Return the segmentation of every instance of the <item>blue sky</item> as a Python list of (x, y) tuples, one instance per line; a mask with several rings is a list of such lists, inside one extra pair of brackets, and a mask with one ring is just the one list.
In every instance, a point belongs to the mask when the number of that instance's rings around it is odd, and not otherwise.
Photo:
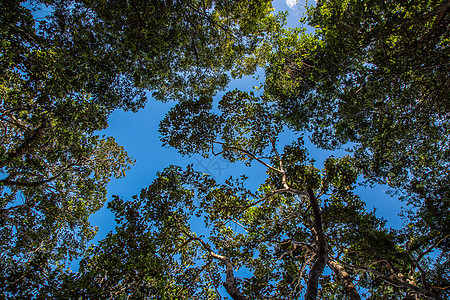
[[(218, 157), (212, 157), (208, 159), (201, 159), (197, 157), (184, 157), (178, 154), (175, 149), (163, 147), (159, 139), (158, 124), (163, 119), (166, 112), (175, 104), (174, 102), (164, 103), (150, 100), (146, 107), (137, 113), (118, 111), (113, 114), (109, 121), (109, 127), (101, 133), (112, 137), (113, 136), (120, 145), (124, 146), (130, 156), (136, 159), (136, 163), (123, 179), (111, 181), (108, 187), (108, 199), (111, 199), (112, 195), (118, 195), (124, 199), (131, 199), (132, 195), (139, 194), (141, 189), (148, 186), (155, 178), (156, 172), (160, 171), (170, 165), (179, 165), (183, 167), (192, 163), (197, 170), (210, 174), (217, 180), (223, 180), (232, 175), (246, 174), (249, 178), (250, 185), (257, 187), (261, 181), (261, 177), (265, 175), (265, 169), (259, 166), (249, 168), (241, 164), (231, 164)], [(386, 218), (389, 226), (400, 227), (401, 221), (398, 216), (401, 206), (398, 200), (390, 197), (384, 192), (386, 188), (381, 186), (372, 189), (359, 187), (356, 192), (367, 202), (367, 210), (377, 207), (377, 215)], [(114, 230), (115, 223), (113, 214), (107, 210), (106, 206), (91, 217), (91, 224), (98, 226), (99, 230), (94, 242), (104, 237), (109, 231)], [(278, 0), (273, 2), (276, 10), (289, 11), (288, 26), (292, 27), (301, 25), (298, 20), (305, 10), (300, 2), (296, 4), (291, 0)], [(251, 76), (243, 79), (231, 82), (228, 89), (232, 90), (237, 88), (246, 90), (250, 87), (259, 85), (257, 80)], [(315, 166), (321, 168), (323, 160), (332, 153), (317, 149), (311, 146), (309, 150), (310, 156), (316, 159)], [(286, 133), (281, 139), (287, 143), (294, 138), (291, 133)], [(333, 153), (336, 157), (340, 154)], [(310, 0), (309, 4), (315, 3)]]

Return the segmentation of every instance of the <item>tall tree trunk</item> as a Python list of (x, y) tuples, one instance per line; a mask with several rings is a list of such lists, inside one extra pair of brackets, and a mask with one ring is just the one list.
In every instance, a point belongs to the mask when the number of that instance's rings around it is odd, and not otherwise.
[(322, 274), (325, 267), (328, 259), (327, 244), (324, 232), (323, 232), (321, 212), (320, 207), (314, 193), (312, 189), (308, 188), (308, 193), (311, 206), (313, 212), (314, 220), (314, 229), (316, 233), (317, 243), (317, 258), (312, 267), (309, 274), (309, 278), (307, 283), (307, 287), (305, 296), (305, 300), (314, 300), (317, 298), (319, 279)]

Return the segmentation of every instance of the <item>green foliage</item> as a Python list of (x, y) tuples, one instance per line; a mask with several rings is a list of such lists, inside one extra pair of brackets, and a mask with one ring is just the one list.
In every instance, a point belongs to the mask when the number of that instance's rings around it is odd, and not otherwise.
[[(164, 297), (196, 299), (215, 299), (219, 297), (215, 289), (220, 281), (221, 268), (210, 253), (215, 253), (230, 258), (237, 274), (241, 268), (250, 272), (251, 277), (237, 280), (236, 284), (248, 298), (284, 299), (301, 298), (317, 245), (312, 212), (307, 197), (280, 191), (274, 183), (275, 175), (268, 178), (254, 194), (245, 188), (245, 179), (230, 179), (220, 185), (206, 175), (193, 171), (189, 166), (185, 171), (178, 167), (170, 167), (157, 175), (157, 179), (132, 200), (124, 201), (117, 197), (109, 204), (116, 215), (117, 226), (116, 233), (112, 233), (89, 253), (72, 286), (79, 286), (78, 295), (111, 295), (153, 298)], [(363, 202), (347, 188), (355, 183), (354, 168), (349, 167), (348, 158), (329, 160), (322, 171), (309, 167), (304, 175), (315, 174), (321, 188), (327, 187), (331, 192), (320, 200), (323, 228), (327, 238), (329, 259), (337, 259), (352, 271), (352, 275), (360, 280), (361, 287), (368, 289), (377, 284), (374, 293), (379, 293), (390, 286), (380, 281), (378, 276), (367, 276), (365, 267), (385, 274), (390, 272), (382, 262), (388, 262), (399, 272), (407, 272), (411, 260), (401, 246), (403, 241), (396, 233), (385, 228), (385, 222), (376, 218), (375, 214), (365, 212)], [(320, 282), (323, 289), (320, 293), (344, 294), (338, 277), (323, 276)], [(311, 182), (303, 182), (296, 186), (306, 188)], [(343, 182), (336, 179), (335, 174), (340, 174)], [(194, 234), (193, 229), (199, 230), (202, 235)], [(402, 295), (401, 289), (392, 295)], [(147, 261), (145, 257), (151, 257), (151, 261)]]
[[(37, 276), (32, 284), (35, 268), (48, 269), (50, 263), (54, 267), (66, 260), (75, 258), (85, 248), (86, 242), (94, 237), (96, 230), (89, 223), (88, 219), (91, 214), (101, 208), (106, 199), (106, 186), (112, 176), (120, 179), (133, 162), (113, 138), (98, 137), (94, 132), (107, 126), (106, 121), (110, 110), (117, 107), (118, 103), (102, 104), (104, 98), (111, 96), (112, 87), (103, 90), (101, 95), (95, 80), (91, 80), (88, 87), (85, 76), (91, 76), (88, 70), (83, 73), (75, 68), (74, 59), (71, 66), (68, 58), (77, 54), (59, 46), (56, 40), (60, 32), (45, 31), (44, 23), (36, 24), (32, 9), (37, 8), (33, 2), (23, 6), (19, 1), (4, 1), (0, 6), (1, 63), (0, 90), (1, 99), (0, 112), (1, 140), (0, 147), (0, 165), (2, 177), (0, 181), (0, 244), (2, 267), (0, 286), (11, 293), (18, 287), (36, 286), (41, 278)], [(118, 98), (123, 97), (116, 93)]]
[[(67, 0), (45, 1), (20, 1), (8, 0), (0, 3), (0, 93), (1, 97), (0, 114), (1, 137), (0, 158), (0, 228), (2, 268), (0, 286), (10, 296), (33, 298), (37, 290), (46, 290), (47, 281), (56, 286), (59, 276), (63, 282), (69, 277), (57, 266), (76, 257), (97, 231), (88, 222), (88, 217), (106, 202), (106, 186), (112, 176), (120, 179), (133, 162), (113, 138), (98, 136), (96, 132), (107, 127), (107, 118), (117, 108), (136, 111), (143, 106), (146, 100), (145, 91), (152, 91), (158, 100), (192, 100), (195, 95), (209, 99), (230, 80), (226, 74), (237, 62), (257, 45), (270, 25), (276, 22), (276, 18), (268, 14), (272, 10), (270, 1), (85, 1)], [(95, 272), (87, 264), (85, 280), (95, 277)], [(101, 292), (101, 283), (98, 291), (92, 290), (94, 297), (108, 294), (108, 290)], [(53, 275), (32, 277), (33, 272), (42, 272)], [(100, 258), (108, 262), (109, 252)], [(110, 263), (117, 258), (110, 256)], [(130, 263), (123, 262), (124, 269)], [(148, 263), (158, 263), (157, 259)]]
[[(205, 274), (200, 274), (200, 270), (206, 271), (198, 265), (198, 261), (207, 261), (201, 252), (197, 250), (194, 242), (182, 233), (189, 230), (185, 223), (187, 219), (191, 218), (196, 207), (193, 201), (194, 197), (193, 189), (189, 187), (192, 177), (200, 179), (199, 184), (214, 184), (214, 182), (189, 169), (184, 171), (177, 167), (170, 167), (157, 175), (157, 179), (147, 188), (143, 189), (139, 197), (135, 197), (133, 201), (125, 201), (116, 196), (108, 205), (116, 215), (117, 226), (115, 233), (111, 233), (96, 246), (87, 251), (87, 257), (81, 262), (79, 271), (71, 277), (70, 286), (76, 297), (100, 298), (163, 299), (217, 299), (214, 295), (212, 283)], [(208, 270), (214, 272), (212, 265)]]
[[(319, 254), (319, 231), (324, 231), (326, 254), (330, 269), (335, 272), (334, 278), (321, 274), (319, 284), (322, 288), (318, 295), (322, 297), (336, 297), (358, 293), (351, 289), (351, 278), (367, 291), (366, 298), (376, 299), (389, 295), (393, 298), (403, 298), (405, 293), (430, 298), (441, 297), (436, 288), (430, 289), (432, 285), (444, 287), (448, 281), (444, 274), (447, 264), (445, 227), (446, 211), (436, 216), (431, 209), (428, 216), (419, 215), (425, 223), (436, 219), (436, 236), (425, 238), (429, 225), (415, 223), (411, 227), (415, 232), (394, 231), (385, 227), (385, 221), (376, 217), (375, 212), (366, 212), (364, 201), (353, 193), (360, 173), (367, 175), (358, 157), (327, 158), (323, 170), (317, 169), (309, 160), (301, 138), (285, 146), (282, 154), (278, 152), (278, 137), (284, 121), (277, 112), (278, 107), (266, 97), (256, 97), (252, 94), (236, 91), (228, 93), (221, 99), (217, 108), (200, 101), (180, 104), (174, 107), (163, 121), (160, 128), (163, 141), (179, 150), (182, 154), (199, 153), (206, 155), (221, 155), (230, 161), (241, 160), (247, 162), (262, 163), (267, 169), (268, 177), (256, 193), (231, 187), (228, 180), (224, 186), (210, 188), (212, 195), (206, 198), (208, 209), (201, 208), (208, 226), (213, 226), (208, 236), (215, 249), (222, 255), (231, 259), (235, 268), (244, 268), (252, 274), (251, 278), (240, 280), (236, 284), (248, 298), (289, 299), (302, 297), (309, 282), (307, 275), (312, 276)], [(420, 247), (409, 248), (408, 239), (422, 237), (423, 243)], [(220, 145), (222, 151), (218, 152), (213, 145)], [(431, 258), (438, 252), (439, 260)], [(437, 281), (431, 277), (437, 274)]]
[(399, 1), (322, 1), (315, 7), (310, 7), (305, 21), (316, 28), (315, 34), (299, 35), (297, 30), (287, 31), (277, 39), (266, 72), (266, 93), (279, 103), (285, 117), (296, 130), (312, 130), (312, 138), (317, 145), (326, 148), (332, 148), (350, 142), (354, 143), (354, 155), (368, 180), (386, 183), (395, 188), (411, 186), (410, 179), (414, 178), (426, 185), (429, 190), (439, 186), (438, 181), (448, 171), (448, 138), (449, 127), (447, 114), (449, 110), (448, 101), (448, 5), (446, 1), (413, 1), (408, 3)]
[(265, 97), (277, 103), (283, 118), (294, 131), (310, 131), (313, 142), (322, 148), (331, 149), (350, 144), (354, 163), (369, 183), (381, 183), (389, 185), (393, 192), (398, 192), (410, 207), (405, 209), (404, 215), (409, 226), (402, 232), (403, 240), (423, 240), (412, 256), (420, 257), (429, 250), (439, 257), (438, 262), (433, 259), (427, 273), (430, 277), (434, 270), (448, 270), (448, 242), (449, 156), (449, 84), (448, 43), (449, 1), (359, 1), (321, 1), (309, 8), (303, 22), (315, 28), (313, 33), (305, 34), (298, 30), (285, 30), (273, 37), (274, 47), (261, 55), (267, 59), (266, 66)]
[(57, 22), (64, 24), (64, 33), (63, 47), (73, 45), (83, 58), (87, 60), (85, 65), (90, 68), (96, 66), (112, 70), (117, 82), (110, 82), (115, 87), (121, 84), (130, 92), (148, 90), (158, 100), (187, 100), (199, 95), (210, 97), (218, 90), (224, 88), (229, 80), (225, 72), (233, 69), (241, 58), (252, 51), (271, 24), (275, 22), (275, 18), (269, 14), (272, 9), (270, 1), (206, 1), (202, 0), (162, 1), (91, 1), (76, 0), (72, 1), (53, 1), (59, 13), (54, 15)]
[[(5, 298), (220, 299), (220, 282), (232, 299), (362, 299), (444, 299), (448, 297), (449, 273), (448, 102), (448, 1), (321, 1), (309, 9), (304, 21), (316, 31), (283, 28), (284, 15), (272, 16), (271, 1), (202, 1), (121, 1), (60, 0), (56, 1), (5, 1), (0, 4), (1, 65), (0, 78), (0, 125), (2, 129), (0, 153), (0, 236), (1, 240), (0, 285)], [(135, 111), (145, 104), (145, 91), (151, 91), (157, 100), (179, 100), (160, 124), (161, 141), (184, 154), (219, 155), (231, 162), (242, 161), (248, 166), (261, 165), (267, 168), (257, 191), (248, 190), (245, 176), (220, 183), (192, 169), (172, 166), (157, 174), (153, 183), (128, 201), (117, 196), (107, 205), (116, 215), (117, 229), (85, 252), (77, 273), (66, 271), (64, 261), (78, 256), (95, 233), (87, 219), (106, 202), (106, 185), (112, 176), (120, 178), (133, 162), (113, 138), (96, 136), (96, 131), (106, 128), (109, 114), (119, 108)], [(366, 209), (364, 200), (354, 193), (361, 174), (371, 183), (386, 183), (406, 194), (405, 229), (389, 230), (385, 221)], [(310, 133), (315, 144), (331, 150), (351, 142), (353, 156), (329, 157), (319, 169), (310, 158), (301, 137), (282, 147), (279, 134), (288, 128), (295, 133)], [(254, 72), (257, 66), (265, 66), (266, 77), (263, 96), (237, 90), (227, 92), (216, 105), (212, 97), (229, 82), (228, 74), (237, 77)], [(44, 8), (49, 10), (41, 19), (38, 15)]]
[[(201, 98), (196, 101), (180, 103), (170, 110), (160, 125), (161, 140), (165, 144), (176, 148), (183, 154), (199, 153), (207, 157), (211, 150), (213, 154), (219, 154), (231, 161), (241, 160), (247, 163), (257, 159), (256, 155), (261, 155), (266, 148), (271, 146), (275, 140), (271, 140), (271, 136), (277, 136), (282, 130), (282, 126), (271, 106), (252, 94), (236, 90), (227, 92), (219, 103), (218, 107), (213, 109), (212, 101)], [(247, 153), (254, 154), (249, 157)], [(217, 109), (217, 114), (213, 112)], [(216, 148), (220, 149), (219, 153)]]
[[(172, 167), (159, 174), (157, 180), (136, 198), (124, 206), (131, 207), (138, 205), (146, 209), (134, 210), (132, 215), (140, 220), (139, 228), (151, 228), (155, 235), (153, 244), (167, 243), (156, 252), (171, 266), (185, 265), (184, 273), (197, 272), (191, 279), (175, 279), (180, 290), (186, 290), (185, 284), (199, 295), (210, 295), (211, 288), (220, 282), (220, 272), (227, 274), (224, 285), (232, 299), (301, 299), (311, 288), (310, 279), (318, 272), (318, 297), (347, 297), (364, 289), (369, 300), (387, 296), (399, 300), (407, 293), (434, 299), (441, 296), (431, 285), (444, 287), (446, 283), (444, 256), (434, 263), (430, 254), (439, 249), (447, 242), (445, 238), (426, 253), (422, 250), (430, 245), (429, 239), (420, 247), (410, 247), (407, 233), (386, 228), (384, 220), (377, 218), (374, 212), (366, 212), (364, 200), (353, 193), (361, 170), (357, 167), (358, 161), (349, 156), (340, 158), (330, 157), (325, 161), (323, 169), (316, 168), (311, 161), (301, 139), (285, 146), (282, 152), (278, 150), (278, 136), (281, 131), (282, 120), (275, 114), (274, 106), (267, 99), (238, 91), (226, 93), (216, 109), (211, 102), (201, 100), (181, 103), (173, 108), (161, 124), (160, 130), (163, 140), (184, 154), (220, 155), (231, 161), (239, 160), (261, 164), (266, 167), (267, 177), (256, 192), (246, 189), (245, 177), (238, 179), (231, 178), (220, 184), (188, 167), (185, 171), (177, 167)], [(324, 255), (333, 276), (326, 275), (325, 267), (315, 267), (320, 255)], [(233, 277), (230, 289), (229, 277), (243, 269), (251, 277), (239, 279)], [(130, 222), (119, 216), (118, 222), (124, 226)], [(359, 284), (351, 290), (352, 279)], [(222, 146), (222, 151), (218, 153), (214, 145)], [(212, 290), (212, 297), (218, 297), (218, 292)], [(226, 271), (219, 265), (220, 261), (225, 265)], [(177, 278), (179, 273), (171, 272)], [(197, 299), (196, 293), (190, 298)], [(432, 279), (435, 274), (439, 280)], [(195, 228), (201, 235), (194, 233)], [(199, 268), (189, 272), (195, 266)]]

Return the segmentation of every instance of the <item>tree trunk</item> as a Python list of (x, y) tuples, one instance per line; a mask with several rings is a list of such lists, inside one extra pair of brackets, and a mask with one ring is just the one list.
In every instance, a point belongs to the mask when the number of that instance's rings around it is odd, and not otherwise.
[(312, 267), (309, 274), (309, 278), (307, 283), (307, 287), (305, 296), (305, 300), (314, 300), (317, 298), (319, 279), (322, 274), (325, 267), (328, 259), (327, 244), (324, 232), (323, 231), (322, 224), (321, 211), (316, 197), (312, 189), (308, 188), (308, 193), (311, 206), (313, 212), (314, 220), (314, 227), (317, 237), (317, 258)]

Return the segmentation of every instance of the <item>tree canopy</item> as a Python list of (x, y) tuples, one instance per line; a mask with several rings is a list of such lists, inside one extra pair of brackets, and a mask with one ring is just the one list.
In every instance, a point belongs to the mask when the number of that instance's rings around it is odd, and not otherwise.
[(265, 92), (275, 101), (280, 104), (281, 112), (295, 130), (310, 130), (314, 142), (320, 147), (334, 149), (349, 142), (354, 144), (353, 155), (358, 161), (358, 166), (370, 180), (387, 184), (394, 188), (405, 188), (412, 194), (418, 194), (422, 197), (448, 199), (448, 177), (449, 159), (448, 147), (449, 129), (448, 116), (449, 110), (448, 15), (449, 1), (371, 1), (320, 1), (316, 7), (310, 7), (304, 21), (317, 29), (313, 34), (307, 34), (297, 29), (287, 31), (275, 39), (266, 70)]
[[(397, 1), (327, 0), (310, 7), (301, 21), (315, 30), (283, 27), (283, 15), (272, 15), (271, 1), (215, 0), (50, 1), (5, 1), (0, 4), (1, 72), (0, 225), (1, 251), (0, 288), (5, 298), (70, 299), (99, 298), (126, 299), (221, 299), (224, 293), (233, 299), (445, 299), (450, 296), (449, 223), (449, 71), (448, 54), (450, 1)], [(220, 182), (190, 166), (170, 166), (158, 173), (155, 180), (130, 200), (116, 195), (107, 205), (115, 213), (116, 228), (97, 244), (87, 246), (95, 231), (87, 218), (106, 203), (107, 184), (112, 176), (121, 178), (134, 162), (112, 137), (99, 136), (98, 131), (107, 127), (109, 114), (118, 109), (137, 111), (146, 103), (149, 91), (155, 99), (178, 101), (160, 123), (161, 141), (184, 155), (219, 156), (232, 163), (242, 163), (249, 168), (259, 165), (265, 168), (256, 191), (250, 188), (245, 174)], [(361, 184), (386, 184), (404, 200), (404, 228), (390, 229), (354, 190)], [(213, 97), (227, 86), (231, 77), (254, 73), (259, 66), (266, 72), (262, 92), (227, 91), (220, 100)], [(304, 145), (308, 136), (320, 148), (350, 147), (348, 156), (330, 157), (319, 167)], [(77, 272), (66, 270), (67, 262), (82, 255)], [(288, 143), (280, 138), (283, 130), (293, 137)]]
[[(143, 106), (147, 98), (145, 91), (152, 91), (159, 100), (177, 99), (181, 101), (198, 96), (211, 97), (229, 81), (226, 73), (236, 62), (237, 58), (254, 48), (276, 20), (270, 14), (270, 1), (82, 1), (21, 1), (7, 0), (0, 3), (1, 67), (0, 85), (1, 101), (0, 113), (1, 135), (0, 158), (1, 177), (0, 181), (1, 289), (14, 294), (19, 286), (28, 289), (37, 288), (34, 283), (44, 279), (34, 275), (37, 269), (59, 266), (80, 254), (96, 232), (87, 219), (91, 214), (101, 208), (106, 201), (106, 187), (112, 176), (120, 179), (134, 162), (112, 137), (99, 136), (98, 131), (107, 127), (108, 117), (116, 108), (135, 111)], [(21, 295), (27, 298), (34, 294)]]

